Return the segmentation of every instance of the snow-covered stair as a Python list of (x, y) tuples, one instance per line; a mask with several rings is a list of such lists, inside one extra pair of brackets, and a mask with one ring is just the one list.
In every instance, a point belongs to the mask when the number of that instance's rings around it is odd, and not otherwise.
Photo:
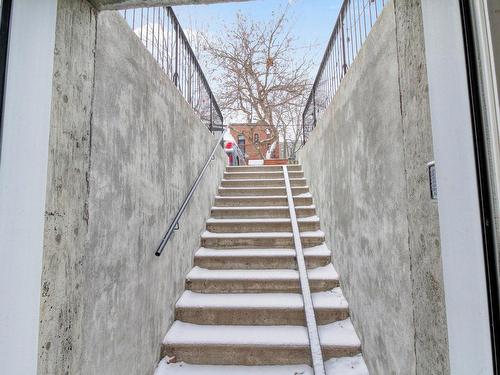
[[(282, 166), (227, 167), (204, 233), (201, 237), (201, 246), (194, 256), (194, 267), (186, 277), (186, 290), (176, 304), (175, 321), (165, 337), (162, 348), (163, 359), (157, 370), (157, 375), (184, 374), (264, 374), (313, 374), (310, 364), (310, 352), (296, 260)], [(339, 286), (339, 277), (331, 262), (331, 253), (324, 242), (324, 234), (320, 229), (320, 222), (300, 166), (294, 165), (288, 167), (314, 307), (327, 374), (332, 375), (368, 375), (361, 353), (361, 344), (349, 318), (348, 305)]]

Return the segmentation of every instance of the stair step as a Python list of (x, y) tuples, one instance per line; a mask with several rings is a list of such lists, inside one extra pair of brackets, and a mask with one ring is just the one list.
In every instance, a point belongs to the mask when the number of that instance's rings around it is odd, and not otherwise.
[[(301, 364), (310, 362), (310, 353), (307, 329), (303, 326), (289, 325), (284, 326), (226, 325), (198, 325), (175, 321), (164, 339), (162, 347), (162, 354), (170, 357), (175, 356), (176, 360), (194, 364), (225, 364), (248, 365), (272, 365)], [(356, 355), (360, 352), (360, 342), (349, 319), (318, 327), (324, 359)]]
[[(202, 268), (211, 269), (296, 269), (296, 265), (295, 250), (291, 248), (285, 249), (213, 249), (201, 248), (195, 253), (194, 265)], [(304, 249), (305, 260), (307, 268), (313, 268), (328, 265), (331, 261), (331, 252), (324, 243), (323, 245)]]
[[(291, 365), (246, 366), (224, 365), (197, 365), (187, 364), (182, 362), (169, 364), (166, 360), (162, 360), (159, 365), (154, 375), (222, 375), (220, 374), (234, 375), (314, 375), (313, 369), (308, 365), (303, 364)], [(360, 353), (354, 356), (350, 357), (333, 358), (325, 362), (325, 367), (326, 375), (369, 375), (367, 367)]]
[[(213, 233), (206, 230), (201, 237), (201, 246), (209, 248), (260, 248), (264, 247), (277, 248), (289, 248), (294, 246), (293, 235), (291, 232), (269, 232), (247, 233)], [(303, 247), (310, 247), (317, 246), (324, 243), (325, 237), (322, 231), (319, 230), (311, 232), (300, 232)]]
[[(251, 270), (247, 269), (237, 270), (211, 270), (198, 267), (194, 267), (189, 273), (186, 278), (186, 289), (196, 292), (205, 293), (242, 293), (253, 292), (257, 293), (274, 292), (299, 292), (300, 290), (298, 271), (289, 269), (267, 269)], [(331, 290), (339, 285), (339, 278), (331, 262), (329, 265), (308, 270), (309, 281), (311, 291), (315, 292)]]
[[(280, 195), (276, 196), (215, 196), (215, 206), (222, 207), (245, 207), (268, 206), (287, 206), (288, 203), (286, 195)], [(312, 205), (312, 195), (309, 193), (294, 197), (294, 203), (298, 206), (308, 206)]]
[[(282, 171), (266, 172), (255, 172), (249, 171), (251, 172), (224, 172), (224, 179), (230, 180), (231, 179), (283, 179), (284, 175)], [(288, 171), (289, 178), (303, 178), (304, 176), (303, 171)]]
[[(248, 233), (261, 232), (292, 232), (291, 220), (286, 218), (269, 218), (265, 219), (257, 218), (231, 219), (225, 219), (211, 218), (206, 221), (206, 230), (215, 233), (233, 233), (244, 232)], [(320, 229), (320, 224), (319, 217), (315, 216), (304, 218), (297, 219), (300, 231), (315, 231)]]
[[(274, 178), (272, 179), (223, 179), (221, 182), (221, 187), (285, 187), (285, 180), (282, 178)], [(291, 178), (290, 183), (292, 187), (299, 186), (306, 186), (307, 182), (305, 178)]]
[[(314, 375), (311, 367), (307, 365), (289, 365), (253, 366), (221, 365), (202, 365), (188, 364), (183, 362), (177, 363), (168, 363), (165, 359), (160, 362), (154, 375), (299, 375)], [(343, 375), (342, 373), (337, 375)]]
[[(211, 210), (211, 216), (215, 218), (222, 218), (226, 219), (237, 218), (289, 218), (289, 208), (286, 206), (274, 206), (252, 207), (217, 207), (213, 206)], [(295, 209), (297, 218), (307, 217), (316, 215), (315, 205), (309, 206), (296, 206)]]
[[(185, 291), (176, 304), (176, 320), (194, 324), (225, 325), (305, 325), (305, 316), (302, 295), (298, 293), (258, 293), (236, 294), (207, 294)], [(349, 317), (348, 305), (339, 287), (330, 291), (313, 293), (312, 297), (318, 324), (327, 324), (346, 319)]]
[[(218, 193), (221, 196), (261, 196), (259, 197), (268, 196), (273, 196), (286, 195), (286, 189), (284, 186), (282, 187), (222, 187), (219, 188)], [(292, 187), (292, 191), (293, 195), (297, 195), (305, 193), (309, 193), (309, 186), (298, 186), (296, 187)]]
[[(225, 168), (227, 172), (282, 172), (283, 170), (282, 166), (229, 166)], [(301, 165), (298, 164), (294, 165), (288, 165), (287, 167), (288, 171), (302, 171)]]

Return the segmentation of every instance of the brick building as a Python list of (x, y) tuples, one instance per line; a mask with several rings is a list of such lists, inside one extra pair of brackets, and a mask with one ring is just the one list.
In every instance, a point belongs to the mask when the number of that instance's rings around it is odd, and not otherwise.
[[(261, 124), (231, 124), (229, 128), (231, 134), (246, 157), (246, 160), (257, 160), (265, 158), (266, 154), (271, 146), (271, 142), (259, 143), (270, 137), (271, 131), (267, 125)], [(271, 156), (271, 159), (276, 159), (280, 157), (280, 145), (278, 141)], [(260, 154), (257, 146), (258, 142), (260, 145)]]

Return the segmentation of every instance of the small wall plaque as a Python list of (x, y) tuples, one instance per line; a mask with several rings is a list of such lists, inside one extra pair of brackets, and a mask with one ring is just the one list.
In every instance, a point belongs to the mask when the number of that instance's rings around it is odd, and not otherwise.
[(430, 194), (431, 199), (433, 200), (437, 200), (438, 195), (437, 194), (437, 181), (436, 174), (435, 161), (433, 161), (427, 164), (429, 180)]

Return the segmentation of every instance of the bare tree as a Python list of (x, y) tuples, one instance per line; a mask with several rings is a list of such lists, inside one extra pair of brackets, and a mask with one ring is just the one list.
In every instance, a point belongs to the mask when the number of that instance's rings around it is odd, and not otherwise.
[[(222, 108), (227, 115), (234, 117), (243, 115), (247, 123), (264, 125), (270, 129), (266, 138), (257, 140), (256, 147), (262, 158), (269, 157), (269, 152), (265, 156), (265, 151), (270, 144), (272, 149), (280, 139), (286, 144), (292, 136), (292, 143), (296, 145), (301, 133), (292, 127), (298, 127), (300, 114), (305, 95), (310, 87), (308, 76), (313, 63), (306, 52), (301, 54), (299, 50), (306, 47), (298, 46), (297, 39), (291, 34), (289, 26), (288, 7), (281, 11), (273, 14), (269, 21), (263, 22), (250, 19), (239, 13), (234, 24), (226, 25), (224, 34), (205, 37), (206, 48), (212, 69), (212, 77), (217, 81), (218, 97)], [(249, 138), (253, 140), (253, 134), (248, 134)]]

